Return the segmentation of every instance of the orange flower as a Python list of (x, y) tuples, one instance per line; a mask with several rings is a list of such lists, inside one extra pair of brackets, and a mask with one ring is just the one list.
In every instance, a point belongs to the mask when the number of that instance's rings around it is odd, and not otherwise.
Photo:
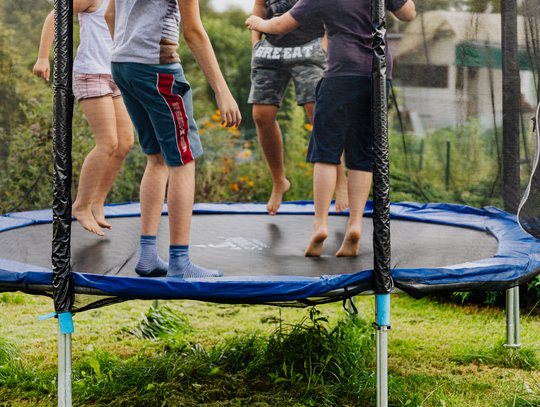
[(248, 182), (249, 180), (249, 178), (247, 177), (239, 177), (239, 180), (243, 182)]
[(239, 190), (239, 188), (238, 184), (234, 183), (232, 184), (231, 185), (230, 183), (229, 188), (232, 190), (236, 192), (240, 191)]
[(305, 129), (311, 132), (313, 128), (314, 127), (310, 124), (305, 124)]
[(213, 119), (211, 120), (217, 121), (221, 121), (221, 114), (219, 110), (216, 110), (214, 114), (211, 118)]
[(249, 186), (253, 187), (254, 186), (254, 182), (253, 181), (249, 181), (248, 185), (249, 183)]

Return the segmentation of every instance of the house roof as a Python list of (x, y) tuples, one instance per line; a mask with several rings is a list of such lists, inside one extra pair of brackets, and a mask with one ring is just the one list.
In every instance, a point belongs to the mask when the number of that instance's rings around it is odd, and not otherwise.
[[(428, 44), (436, 39), (447, 36), (452, 37), (455, 43), (471, 42), (476, 43), (488, 43), (500, 47), (502, 34), (501, 31), (501, 14), (484, 14), (465, 12), (435, 11), (429, 11), (417, 16), (406, 28), (395, 57), (398, 58), (403, 55), (420, 47), (424, 47), (424, 41)], [(524, 30), (523, 17), (518, 15), (518, 46), (522, 47), (526, 47), (526, 39)]]

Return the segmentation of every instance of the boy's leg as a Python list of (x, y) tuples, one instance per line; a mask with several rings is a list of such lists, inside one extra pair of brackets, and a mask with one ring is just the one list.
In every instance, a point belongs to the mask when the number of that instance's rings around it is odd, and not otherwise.
[(365, 206), (371, 188), (372, 176), (372, 172), (353, 170), (349, 169), (348, 178), (348, 189), (350, 200), (350, 211), (346, 234), (341, 247), (335, 257), (357, 256), (362, 228), (362, 219)]
[(223, 273), (219, 270), (210, 270), (193, 264), (189, 258), (189, 238), (194, 199), (195, 183), (195, 161), (191, 161), (183, 166), (169, 166), (169, 184), (167, 196), (168, 209), (169, 213), (170, 237), (170, 249), (168, 277), (196, 278), (213, 277), (220, 277)]
[(169, 172), (162, 155), (160, 153), (156, 154), (147, 155), (147, 164), (140, 187), (141, 225), (141, 232), (140, 245), (138, 253), (138, 259), (135, 271), (142, 276), (164, 276), (167, 272), (168, 268), (167, 264), (158, 256), (157, 249), (157, 233), (165, 199), (165, 193)]
[(327, 222), (329, 209), (336, 185), (336, 165), (318, 162), (314, 164), (314, 173), (313, 178), (314, 192), (315, 215), (313, 232), (309, 243), (305, 253), (305, 257), (320, 257), (324, 241), (328, 236), (328, 231)]
[(170, 235), (170, 245), (189, 245), (190, 228), (194, 201), (195, 181), (195, 161), (192, 161), (182, 166), (172, 166), (168, 167), (169, 175), (169, 186), (167, 194), (167, 200), (169, 213)]
[[(348, 193), (347, 178), (345, 173), (345, 169), (343, 159), (343, 155), (340, 164), (336, 168), (337, 176), (335, 205), (337, 213), (343, 212), (345, 209), (349, 207), (348, 197)], [(304, 104), (304, 108), (307, 116), (311, 124), (313, 125), (314, 110), (315, 106), (315, 102), (312, 102)]]
[(162, 155), (160, 153), (156, 154), (147, 155), (147, 165), (141, 182), (140, 189), (141, 223), (141, 235), (145, 235), (156, 236), (162, 212), (165, 199), (165, 194), (169, 172)]
[(341, 162), (336, 168), (337, 176), (335, 196), (335, 204), (336, 212), (340, 213), (346, 210), (349, 206), (348, 188), (347, 177), (345, 173), (344, 157), (343, 154), (341, 158)]
[(100, 236), (104, 235), (93, 216), (91, 208), (92, 201), (96, 188), (99, 183), (111, 157), (117, 149), (118, 143), (116, 132), (116, 118), (114, 114), (113, 100), (111, 96), (104, 96), (91, 98), (81, 100), (80, 103), (83, 111), (96, 140), (96, 145), (86, 158), (81, 169), (77, 196), (72, 208), (72, 214), (81, 224), (86, 229)]
[(116, 119), (116, 130), (118, 145), (108, 164), (94, 193), (92, 200), (91, 210), (95, 219), (99, 226), (110, 229), (111, 225), (105, 220), (103, 205), (110, 190), (122, 166), (125, 159), (129, 153), (134, 143), (134, 137), (133, 126), (130, 119), (124, 104), (122, 97), (113, 98), (114, 112)]
[(256, 125), (258, 137), (271, 173), (273, 184), (272, 193), (267, 205), (267, 210), (270, 215), (275, 215), (281, 204), (283, 195), (289, 190), (290, 184), (285, 176), (283, 160), (283, 144), (281, 131), (277, 122), (277, 116), (279, 108), (277, 105), (253, 104), (253, 117)]

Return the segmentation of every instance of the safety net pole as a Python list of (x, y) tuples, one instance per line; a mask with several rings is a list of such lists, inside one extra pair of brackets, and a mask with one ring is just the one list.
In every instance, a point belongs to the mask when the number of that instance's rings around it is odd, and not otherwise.
[[(518, 52), (518, 41), (517, 0), (503, 0), (501, 4), (501, 27), (503, 94), (503, 201), (505, 211), (516, 215), (520, 200), (520, 157), (519, 132), (521, 97), (520, 70)], [(519, 338), (515, 337), (520, 328), (515, 324), (519, 324), (519, 302), (516, 310), (516, 299), (519, 301), (519, 287), (515, 287), (508, 290), (507, 295), (507, 341), (506, 346), (511, 347), (519, 346)]]
[(73, 99), (71, 90), (72, 85), (73, 37), (73, 0), (55, 0), (54, 9), (54, 35), (55, 39), (54, 58), (54, 114), (53, 137), (53, 205), (52, 278), (54, 306), (59, 322), (58, 365), (58, 407), (71, 407), (71, 333), (73, 329), (71, 315), (73, 284), (71, 277), (70, 257), (71, 215), (71, 191), (72, 169), (71, 155), (72, 131)]
[(387, 332), (390, 327), (390, 293), (392, 289), (392, 283), (390, 275), (390, 218), (388, 135), (387, 102), (386, 47), (385, 41), (386, 27), (386, 9), (384, 0), (371, 0), (372, 44), (373, 57), (372, 66), (372, 120), (373, 142), (373, 212), (374, 234), (373, 242), (374, 248), (374, 284), (376, 296), (376, 325), (377, 397), (377, 407), (388, 407), (388, 375)]

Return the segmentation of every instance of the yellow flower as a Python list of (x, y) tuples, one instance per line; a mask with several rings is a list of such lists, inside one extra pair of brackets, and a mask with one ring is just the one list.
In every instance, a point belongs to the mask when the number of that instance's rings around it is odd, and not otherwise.
[(249, 159), (252, 155), (252, 151), (248, 149), (243, 149), (245, 150), (241, 150), (238, 154), (238, 157), (244, 159)]
[(213, 119), (211, 120), (217, 121), (221, 121), (221, 114), (219, 110), (216, 110), (214, 114), (211, 118)]
[(228, 132), (234, 137), (240, 137), (240, 132), (235, 128), (237, 127), (230, 127), (229, 129), (228, 127)]
[(314, 127), (310, 124), (305, 124), (305, 129), (311, 132), (313, 128)]
[(248, 185), (249, 183), (249, 186), (253, 187), (251, 186), (254, 186), (254, 182), (253, 181), (249, 181)]
[(249, 181), (249, 177), (239, 177), (239, 180), (243, 182), (247, 182)]

